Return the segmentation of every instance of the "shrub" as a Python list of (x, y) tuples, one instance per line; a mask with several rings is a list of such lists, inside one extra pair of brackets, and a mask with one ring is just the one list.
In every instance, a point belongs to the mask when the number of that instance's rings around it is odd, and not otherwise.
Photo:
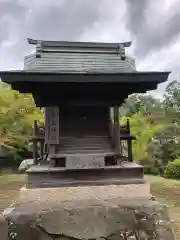
[(180, 178), (180, 159), (177, 159), (172, 162), (169, 162), (167, 166), (165, 171), (164, 176), (168, 178)]
[(160, 173), (159, 174), (159, 169), (158, 168), (150, 167), (144, 167), (144, 173), (148, 175), (148, 174), (153, 175), (159, 175)]

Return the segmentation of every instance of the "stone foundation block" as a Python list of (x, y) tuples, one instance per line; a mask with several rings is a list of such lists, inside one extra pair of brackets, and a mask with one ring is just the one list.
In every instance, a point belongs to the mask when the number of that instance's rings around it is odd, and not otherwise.
[(94, 186), (75, 187), (71, 187), (49, 188), (34, 188), (32, 189), (22, 188), (20, 192), (19, 199), (19, 200), (22, 204), (23, 202), (36, 201), (43, 203), (44, 202), (50, 202), (50, 203), (54, 202), (58, 203), (66, 201), (67, 201), (89, 200), (94, 199), (102, 201), (115, 198), (130, 199), (139, 198), (139, 199), (143, 198), (147, 199), (151, 198), (150, 188), (150, 184), (144, 183), (146, 184), (138, 184), (116, 185)]
[(4, 219), (6, 218), (2, 217), (4, 216), (0, 216), (0, 239), (3, 240), (8, 240), (8, 221)]
[(174, 240), (174, 236), (172, 230), (166, 207), (154, 201), (149, 200), (145, 201), (134, 199), (134, 201), (129, 201), (121, 202), (121, 200), (115, 200), (102, 203), (85, 201), (78, 202), (66, 202), (66, 204), (60, 204), (56, 205), (52, 204), (37, 204), (29, 203), (25, 205), (18, 205), (13, 208), (11, 213), (5, 216), (9, 222), (11, 227), (9, 227), (9, 235), (15, 237), (11, 239), (24, 240), (51, 240), (56, 239), (61, 240), (88, 240), (92, 239), (121, 240), (133, 239), (140, 240)]
[[(174, 236), (171, 228), (171, 224), (166, 207), (151, 199), (148, 195), (144, 194), (144, 197), (138, 197), (128, 193), (126, 198), (118, 195), (118, 185), (115, 192), (115, 187), (109, 186), (100, 189), (89, 187), (90, 194), (88, 195), (88, 189), (80, 187), (79, 192), (77, 188), (70, 188), (66, 189), (65, 194), (61, 194), (65, 189), (56, 189), (58, 192), (54, 195), (54, 189), (43, 189), (39, 193), (40, 199), (37, 199), (37, 191), (34, 196), (34, 190), (30, 194), (29, 190), (23, 191), (29, 194), (27, 198), (20, 198), (16, 205), (4, 211), (4, 217), (9, 221), (9, 235), (18, 240), (64, 240), (98, 240), (102, 239), (109, 240), (128, 240), (132, 239), (141, 240), (174, 240)], [(51, 190), (53, 194), (50, 198)], [(48, 197), (49, 195), (49, 201), (46, 201)], [(137, 186), (136, 191), (137, 193), (138, 187)]]

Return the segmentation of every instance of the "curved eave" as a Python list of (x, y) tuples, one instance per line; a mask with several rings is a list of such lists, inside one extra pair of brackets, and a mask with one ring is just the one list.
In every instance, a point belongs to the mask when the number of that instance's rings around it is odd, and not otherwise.
[(4, 82), (11, 84), (13, 89), (17, 90), (22, 93), (32, 93), (37, 106), (45, 106), (49, 104), (53, 105), (57, 103), (57, 101), (61, 101), (61, 103), (67, 103), (70, 105), (77, 103), (78, 104), (84, 102), (87, 106), (88, 102), (92, 105), (94, 100), (94, 104), (107, 104), (105, 105), (121, 104), (123, 100), (133, 93), (144, 93), (148, 91), (156, 89), (158, 84), (166, 81), (170, 72), (148, 72), (114, 73), (88, 73), (46, 72), (12, 71), (14, 72), (0, 72), (0, 76)]
[(112, 73), (108, 73), (98, 72), (94, 73), (84, 72), (85, 73), (74, 72), (68, 73), (70, 72), (47, 72), (27, 71), (21, 70), (23, 71), (0, 71), (0, 77), (4, 83), (5, 82), (6, 82), (10, 84), (17, 82), (24, 82), (22, 83), (29, 82), (27, 83), (34, 82), (59, 82), (66, 83), (75, 82), (79, 83), (82, 82), (86, 83), (87, 82), (92, 83), (90, 82), (115, 83), (139, 83), (143, 82), (150, 83), (156, 83), (158, 84), (166, 81), (170, 73), (171, 72), (142, 72)]

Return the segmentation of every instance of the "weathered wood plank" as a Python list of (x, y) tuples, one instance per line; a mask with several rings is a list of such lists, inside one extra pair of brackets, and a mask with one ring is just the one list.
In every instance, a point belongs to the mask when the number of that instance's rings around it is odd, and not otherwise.
[(48, 144), (59, 144), (59, 107), (46, 107), (45, 110), (45, 143)]

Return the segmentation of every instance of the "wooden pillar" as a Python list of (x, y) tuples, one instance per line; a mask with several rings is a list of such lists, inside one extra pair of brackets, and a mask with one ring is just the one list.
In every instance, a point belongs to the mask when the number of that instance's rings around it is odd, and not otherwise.
[(112, 149), (116, 148), (114, 146), (114, 126), (112, 117), (113, 117), (113, 108), (111, 109), (110, 107), (109, 109), (109, 134), (111, 147)]
[(111, 108), (109, 108), (109, 135), (112, 140), (113, 137), (113, 124), (111, 114)]
[(57, 107), (46, 107), (45, 110), (45, 143), (49, 145), (58, 145), (59, 143), (59, 108)]
[(116, 120), (116, 114), (115, 107), (113, 107), (113, 147), (116, 151), (116, 145), (117, 147), (116, 141), (117, 137), (116, 136), (116, 129), (115, 125), (117, 124), (115, 124)]
[(38, 152), (37, 147), (38, 149), (37, 145), (37, 141), (38, 129), (38, 125), (36, 119), (34, 122), (34, 127), (33, 131), (34, 129), (33, 138), (33, 154), (34, 164), (37, 165), (38, 161), (37, 162), (38, 156)]
[[(133, 162), (132, 145), (132, 140), (128, 140), (127, 142), (128, 152), (128, 160), (131, 162)], [(129, 120), (127, 120), (127, 127), (129, 131), (127, 132), (129, 132), (129, 136), (131, 136), (130, 127)]]
[(44, 143), (44, 154), (48, 154), (49, 153), (48, 149), (48, 145)]
[[(51, 154), (50, 165), (51, 167), (55, 167), (56, 163), (56, 158), (55, 160), (54, 156), (56, 152), (56, 145), (54, 144), (52, 144), (49, 146), (50, 150), (50, 156)], [(52, 156), (53, 154), (53, 158)]]
[(120, 140), (120, 131), (119, 116), (119, 108), (120, 107), (116, 106), (114, 108), (114, 136), (115, 150), (117, 154), (120, 154), (121, 153)]
[(44, 152), (44, 140), (40, 140), (40, 156), (43, 160)]
[(55, 165), (55, 160), (53, 156), (56, 154), (56, 145), (59, 145), (59, 107), (52, 106), (50, 107), (46, 107), (45, 110), (45, 142), (48, 146), (49, 147), (50, 159), (51, 157), (50, 163), (53, 168)]

